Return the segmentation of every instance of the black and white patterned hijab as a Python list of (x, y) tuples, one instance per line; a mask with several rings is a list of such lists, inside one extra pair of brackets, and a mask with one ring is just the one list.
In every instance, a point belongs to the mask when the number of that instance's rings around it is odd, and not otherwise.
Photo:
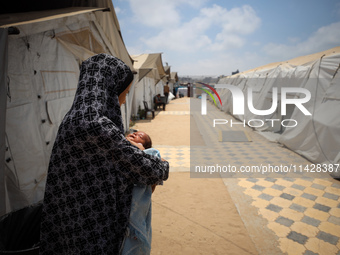
[(156, 157), (148, 155), (129, 143), (124, 137), (122, 121), (118, 97), (126, 89), (133, 79), (133, 75), (129, 67), (118, 58), (105, 54), (98, 54), (83, 62), (80, 69), (80, 76), (78, 86), (72, 107), (65, 116), (59, 128), (50, 159), (41, 221), (40, 254), (118, 254), (122, 243), (130, 212), (132, 191), (134, 182), (149, 185), (158, 183), (168, 178), (169, 168), (168, 162), (162, 161)]
[(80, 76), (78, 86), (73, 105), (69, 114), (71, 119), (78, 120), (82, 120), (90, 122), (98, 120), (105, 117), (112, 121), (123, 133), (123, 126), (119, 104), (117, 104), (119, 95), (129, 86), (133, 79), (133, 75), (129, 67), (124, 62), (117, 58), (106, 54), (100, 54), (92, 57), (82, 63), (80, 70)]

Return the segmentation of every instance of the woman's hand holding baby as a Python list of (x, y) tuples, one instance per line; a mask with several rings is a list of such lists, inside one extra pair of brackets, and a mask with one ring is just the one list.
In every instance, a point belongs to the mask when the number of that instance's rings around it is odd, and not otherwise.
[(142, 150), (146, 149), (144, 147), (141, 143), (137, 143), (132, 140), (131, 137), (126, 137), (126, 138), (131, 144), (136, 146), (137, 147), (141, 150)]

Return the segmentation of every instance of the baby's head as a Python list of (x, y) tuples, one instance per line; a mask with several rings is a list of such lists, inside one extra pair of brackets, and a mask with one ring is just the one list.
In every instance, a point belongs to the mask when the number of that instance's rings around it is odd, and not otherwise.
[(152, 147), (152, 143), (151, 139), (149, 135), (142, 131), (138, 131), (128, 135), (127, 137), (131, 140), (136, 143), (141, 143), (145, 149), (151, 148)]

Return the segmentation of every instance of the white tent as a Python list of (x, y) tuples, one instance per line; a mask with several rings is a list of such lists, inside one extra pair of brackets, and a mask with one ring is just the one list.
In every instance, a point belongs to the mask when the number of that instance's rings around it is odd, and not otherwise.
[[(253, 105), (255, 109), (262, 110), (269, 109), (273, 103), (273, 87), (278, 88), (277, 110), (270, 115), (262, 116), (256, 115), (251, 113), (246, 106), (244, 115), (234, 115), (238, 119), (246, 122), (252, 119), (260, 119), (265, 124), (260, 127), (254, 127), (259, 131), (269, 131), (279, 133), (277, 141), (283, 144), (292, 150), (302, 155), (314, 163), (336, 164), (340, 163), (340, 80), (339, 72), (340, 62), (340, 46), (329, 50), (283, 62), (273, 63), (231, 76), (225, 77), (219, 80), (218, 84), (230, 84), (239, 87), (244, 93), (246, 102), (246, 92), (250, 87), (253, 92)], [(286, 115), (281, 113), (280, 100), (280, 89), (283, 87), (297, 87), (307, 89), (311, 94), (311, 99), (302, 105), (312, 114), (307, 116), (297, 107), (293, 104), (287, 106), (287, 111)], [(223, 105), (222, 110), (231, 113), (233, 112), (233, 103), (231, 94), (229, 90), (224, 88), (217, 90), (222, 100)], [(297, 94), (288, 94), (288, 98), (298, 98), (304, 96)], [(266, 119), (279, 119), (273, 126), (273, 121), (266, 121)], [(286, 125), (284, 126), (279, 123), (286, 119)], [(296, 120), (298, 124), (294, 127), (296, 123), (292, 120)], [(339, 169), (337, 174), (340, 175)]]
[(169, 84), (169, 89), (172, 94), (173, 92), (173, 88), (178, 85), (178, 79), (179, 81), (178, 74), (177, 72), (171, 72), (170, 76), (170, 80), (168, 86)]
[[(86, 6), (77, 6), (78, 1), (58, 1), (54, 3), (49, 3), (45, 1), (38, 1), (45, 9), (38, 11), (15, 13), (11, 10), (0, 15), (0, 49), (1, 53), (0, 76), (0, 154), (2, 159), (0, 165), (0, 215), (21, 208), (39, 201), (43, 198), (46, 176), (50, 154), (58, 127), (63, 117), (71, 106), (77, 85), (79, 72), (79, 65), (82, 61), (95, 54), (105, 52), (120, 58), (133, 69), (132, 61), (123, 43), (117, 18), (111, 0), (100, 0), (96, 1), (86, 1)], [(128, 127), (130, 107), (129, 103), (122, 106), (125, 122), (125, 127)], [(25, 1), (28, 6), (36, 4), (37, 1)], [(23, 11), (19, 6), (14, 11)]]
[(147, 101), (149, 109), (153, 107), (153, 97), (157, 94), (163, 95), (163, 87), (164, 89), (163, 79), (167, 77), (162, 63), (162, 58), (161, 53), (151, 53), (149, 54), (144, 54), (136, 55), (132, 56), (134, 63), (134, 67), (138, 74), (138, 82), (135, 86), (133, 101), (132, 106), (132, 114), (137, 115), (139, 108), (144, 109), (143, 101)]

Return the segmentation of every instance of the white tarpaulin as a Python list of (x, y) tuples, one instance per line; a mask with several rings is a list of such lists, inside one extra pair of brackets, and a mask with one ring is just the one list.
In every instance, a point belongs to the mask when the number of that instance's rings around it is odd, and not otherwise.
[(6, 181), (6, 176), (4, 171), (5, 167), (5, 154), (6, 148), (5, 144), (6, 114), (6, 102), (7, 90), (6, 86), (7, 82), (7, 73), (8, 51), (8, 33), (7, 29), (0, 28), (0, 54), (1, 58), (0, 63), (0, 154), (1, 158), (0, 165), (0, 198), (3, 202), (0, 206), (0, 215), (4, 214), (3, 213), (3, 209), (6, 205), (7, 200), (7, 190), (5, 185)]
[[(132, 61), (123, 43), (114, 11), (111, 1), (97, 1), (111, 10), (103, 12), (104, 8), (67, 8), (37, 12), (2, 15), (0, 27), (0, 48), (2, 60), (0, 66), (1, 71), (0, 80), (1, 90), (0, 121), (0, 134), (1, 144), (0, 151), (2, 160), (0, 171), (0, 215), (4, 214), (37, 202), (43, 198), (49, 158), (58, 127), (66, 112), (70, 109), (77, 86), (79, 73), (79, 66), (82, 61), (95, 54), (105, 52), (120, 58), (133, 69)], [(131, 103), (132, 94), (126, 104), (122, 106), (122, 110), (125, 128), (128, 128), (131, 110)], [(20, 34), (8, 34), (12, 27), (16, 27)]]
[(153, 97), (157, 94), (163, 95), (164, 89), (163, 79), (166, 75), (162, 61), (161, 53), (153, 53), (151, 54), (144, 54), (132, 56), (134, 62), (134, 67), (138, 74), (138, 82), (135, 87), (134, 98), (132, 104), (132, 114), (137, 115), (139, 109), (144, 109), (144, 105), (143, 101), (146, 101), (150, 110), (153, 106)]
[(287, 128), (279, 138), (279, 142), (285, 145), (289, 148), (304, 156), (313, 162), (318, 163), (340, 163), (340, 115), (339, 111), (340, 107), (340, 76), (339, 72), (340, 58), (340, 52), (331, 56), (325, 56), (316, 61), (313, 69), (310, 75), (310, 79), (303, 86), (311, 91), (314, 91), (312, 98), (306, 106), (313, 115), (306, 117), (302, 116), (300, 111), (294, 111), (290, 118), (301, 119), (297, 128)]
[[(249, 125), (248, 121), (252, 121), (253, 128), (259, 131), (269, 131), (279, 133), (278, 141), (292, 150), (302, 155), (314, 163), (340, 163), (340, 114), (338, 109), (340, 109), (340, 77), (339, 73), (340, 59), (340, 46), (326, 51), (306, 56), (301, 57), (280, 63), (274, 63), (221, 79), (218, 84), (228, 84), (233, 85), (241, 89), (245, 97), (245, 113), (234, 116)], [(302, 88), (309, 91), (311, 95), (311, 99), (303, 104), (304, 108), (312, 114), (307, 115), (298, 107), (294, 104), (286, 104), (286, 114), (282, 113), (281, 105), (282, 87), (291, 88)], [(231, 92), (228, 89), (222, 88), (217, 90), (222, 100), (223, 105), (222, 110), (233, 114), (233, 101)], [(275, 111), (270, 114), (263, 116), (259, 114), (255, 114), (248, 109), (247, 104), (247, 90), (252, 89), (252, 104), (256, 110), (269, 110), (273, 103), (277, 103), (277, 107)], [(291, 99), (298, 99), (302, 100), (306, 95), (302, 93), (287, 93), (286, 98)], [(273, 88), (278, 88), (277, 99), (273, 102), (273, 96), (274, 92)], [(264, 125), (254, 124), (254, 119), (261, 120)], [(281, 125), (283, 120), (286, 125)]]

